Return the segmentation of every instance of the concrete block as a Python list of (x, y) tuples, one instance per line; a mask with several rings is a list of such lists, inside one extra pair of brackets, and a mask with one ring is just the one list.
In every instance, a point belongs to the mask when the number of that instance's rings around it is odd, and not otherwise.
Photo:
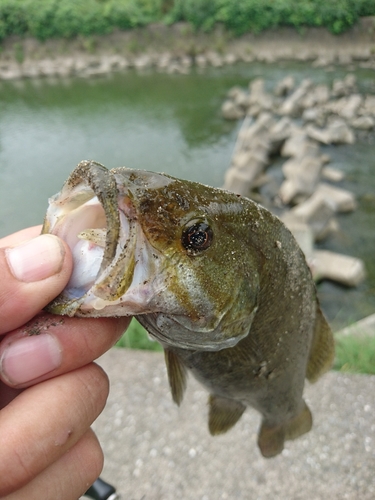
[(309, 263), (313, 276), (316, 281), (327, 279), (334, 281), (349, 287), (356, 287), (363, 281), (366, 275), (364, 264), (362, 260), (357, 258), (336, 253), (324, 250), (314, 250), (312, 257)]
[(309, 225), (316, 240), (321, 240), (331, 232), (329, 231), (337, 226), (332, 226), (331, 221), (335, 213), (333, 207), (321, 197), (314, 194), (304, 202), (292, 209), (291, 212), (297, 219)]
[(345, 177), (345, 176), (344, 172), (333, 167), (329, 167), (325, 166), (327, 167), (323, 167), (321, 174), (322, 174), (322, 178), (332, 182), (338, 182), (342, 181)]
[(319, 157), (304, 157), (300, 159), (292, 158), (283, 165), (282, 169), (286, 179), (280, 187), (280, 197), (283, 203), (290, 203), (298, 195), (308, 196), (312, 195), (319, 181), (322, 165)]
[(279, 196), (283, 204), (287, 204), (291, 203), (294, 198), (299, 194), (298, 190), (298, 186), (296, 184), (293, 180), (286, 179), (281, 185), (279, 191)]
[(353, 132), (349, 126), (341, 119), (335, 119), (326, 128), (322, 129), (316, 127), (312, 125), (307, 125), (305, 129), (307, 134), (310, 138), (319, 142), (327, 145), (332, 144), (353, 144), (355, 141), (355, 137)]
[(243, 196), (249, 196), (252, 186), (254, 179), (252, 176), (250, 179), (246, 176), (246, 172), (239, 170), (235, 168), (231, 168), (226, 172), (224, 184), (223, 189), (230, 191)]
[(288, 157), (296, 157), (300, 158), (305, 156), (309, 156), (311, 157), (320, 155), (320, 151), (319, 147), (317, 143), (309, 139), (305, 130), (301, 128), (297, 128), (292, 126), (290, 136), (285, 142), (281, 150), (281, 156)]
[(221, 109), (222, 115), (225, 119), (230, 120), (236, 120), (241, 118), (244, 117), (245, 113), (244, 109), (237, 105), (234, 101), (230, 100), (226, 100), (223, 104)]
[(320, 196), (330, 204), (336, 212), (349, 212), (354, 211), (357, 205), (354, 194), (347, 190), (342, 189), (332, 185), (320, 182), (315, 192), (315, 196)]
[(339, 114), (344, 118), (347, 119), (352, 119), (356, 116), (359, 109), (362, 104), (363, 100), (362, 96), (358, 94), (354, 94), (350, 96), (349, 96), (345, 104), (342, 109), (341, 109)]
[(294, 76), (287, 76), (282, 79), (282, 80), (278, 82), (274, 89), (274, 94), (278, 97), (283, 97), (287, 95), (290, 91), (292, 91), (295, 85), (295, 81), (293, 77)]
[(351, 128), (342, 120), (337, 119), (330, 123), (328, 127), (328, 131), (330, 135), (330, 139), (331, 143), (336, 144), (354, 144), (355, 140), (355, 135)]
[(375, 121), (373, 117), (371, 116), (359, 116), (351, 121), (351, 124), (354, 128), (362, 130), (371, 130), (373, 129), (375, 125)]
[(270, 135), (271, 145), (272, 154), (275, 154), (279, 152), (282, 146), (285, 142), (290, 137), (291, 133), (291, 120), (289, 117), (285, 116), (275, 123), (270, 129)]
[(302, 101), (310, 90), (311, 90), (312, 84), (311, 80), (305, 78), (293, 93), (288, 97), (284, 100), (279, 109), (279, 113), (283, 115), (288, 115), (295, 116), (299, 115), (302, 110)]
[(289, 212), (288, 212), (280, 217), (282, 221), (291, 232), (305, 255), (307, 262), (312, 258), (314, 247), (314, 236), (312, 231), (308, 224), (300, 221), (299, 219), (295, 217)]

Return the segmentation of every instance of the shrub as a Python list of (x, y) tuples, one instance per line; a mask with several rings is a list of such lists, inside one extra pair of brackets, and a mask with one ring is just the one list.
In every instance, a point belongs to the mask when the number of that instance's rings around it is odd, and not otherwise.
[(0, 0), (0, 40), (6, 36), (13, 34), (21, 35), (28, 34), (42, 40), (54, 37), (62, 37), (67, 38), (79, 35), (105, 34), (110, 32), (115, 28), (128, 29), (154, 22), (162, 18), (162, 0)]
[(111, 0), (112, 1), (107, 1), (104, 10), (104, 15), (112, 26), (124, 30), (146, 25), (162, 18), (163, 3), (162, 0), (129, 0), (125, 1)]
[(22, 35), (28, 31), (28, 19), (27, 10), (25, 2), (17, 0), (1, 0), (0, 5), (0, 38), (4, 38), (6, 36), (14, 34), (18, 35)]
[(197, 30), (209, 31), (217, 23), (221, 23), (229, 30), (238, 35), (251, 31), (257, 33), (267, 28), (279, 26), (292, 26), (298, 28), (305, 26), (325, 26), (333, 33), (340, 33), (355, 23), (359, 16), (375, 15), (375, 0), (154, 0), (0, 0), (0, 39), (13, 34), (19, 35), (28, 34), (42, 40), (54, 37), (70, 37), (81, 35), (106, 34), (116, 28), (123, 29), (130, 29), (163, 20), (170, 23), (185, 21), (189, 23)]
[(169, 15), (169, 21), (174, 22), (180, 20), (188, 21), (197, 29), (209, 29), (219, 22), (223, 23), (225, 27), (238, 35), (251, 31), (256, 33), (268, 28), (276, 26), (291, 26), (299, 28), (303, 26), (325, 26), (333, 33), (337, 34), (352, 26), (361, 15), (375, 15), (375, 4), (373, 0), (259, 0), (176, 0), (174, 7)]

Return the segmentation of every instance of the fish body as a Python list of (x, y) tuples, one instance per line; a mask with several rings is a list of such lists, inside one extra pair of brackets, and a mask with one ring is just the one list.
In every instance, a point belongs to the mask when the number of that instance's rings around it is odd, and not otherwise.
[(72, 249), (74, 260), (73, 275), (65, 290), (48, 306), (49, 312), (79, 316), (112, 316), (133, 315), (164, 348), (169, 381), (174, 401), (180, 405), (186, 386), (187, 371), (191, 372), (209, 391), (209, 429), (212, 434), (224, 433), (237, 422), (248, 405), (263, 415), (257, 443), (263, 456), (270, 457), (282, 452), (285, 439), (293, 439), (310, 430), (312, 423), (311, 413), (303, 399), (304, 378), (314, 381), (331, 366), (334, 351), (332, 333), (320, 310), (314, 283), (302, 252), (291, 234), (278, 218), (253, 201), (222, 190), (152, 172), (120, 168), (109, 170), (96, 162), (86, 161), (79, 164), (58, 194), (51, 198), (43, 229), (64, 238)]

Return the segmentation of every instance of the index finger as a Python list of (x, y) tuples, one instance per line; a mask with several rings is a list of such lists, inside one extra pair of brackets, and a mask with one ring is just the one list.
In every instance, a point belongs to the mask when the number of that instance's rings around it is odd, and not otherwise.
[(96, 359), (113, 346), (126, 329), (130, 321), (131, 317), (113, 318), (71, 318), (43, 313), (32, 320), (27, 324), (6, 336), (0, 345), (0, 378), (9, 386), (19, 388), (27, 387), (86, 365)]

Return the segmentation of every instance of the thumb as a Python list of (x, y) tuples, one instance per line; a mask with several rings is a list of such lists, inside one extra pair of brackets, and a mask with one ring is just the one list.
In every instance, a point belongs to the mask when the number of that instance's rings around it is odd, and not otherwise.
[(10, 331), (27, 322), (63, 290), (69, 279), (72, 268), (72, 260), (69, 247), (60, 239), (50, 234), (44, 234), (36, 237), (13, 247), (0, 248), (0, 334)]

